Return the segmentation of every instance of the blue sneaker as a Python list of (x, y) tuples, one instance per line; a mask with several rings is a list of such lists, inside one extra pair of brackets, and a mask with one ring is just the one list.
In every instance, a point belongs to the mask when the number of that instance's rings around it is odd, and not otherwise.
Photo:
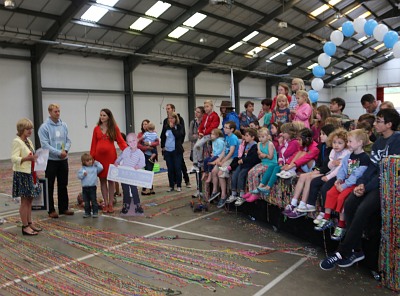
[(365, 259), (365, 256), (363, 252), (361, 251), (357, 252), (353, 251), (351, 255), (347, 258), (342, 259), (341, 261), (337, 263), (338, 266), (343, 268), (352, 266), (353, 264), (362, 260)]
[(335, 226), (333, 221), (331, 220), (322, 219), (320, 223), (316, 226), (313, 228), (317, 231), (323, 231), (329, 228), (331, 228)]
[(227, 199), (226, 198), (224, 199), (221, 198), (219, 202), (218, 203), (217, 208), (223, 208), (225, 204)]
[(333, 255), (328, 257), (321, 261), (320, 262), (320, 268), (326, 271), (328, 271), (334, 269), (337, 264), (341, 262), (342, 258), (339, 252), (337, 252)]
[(250, 191), (250, 193), (254, 194), (258, 194), (260, 192), (259, 188), (257, 188), (255, 189)]

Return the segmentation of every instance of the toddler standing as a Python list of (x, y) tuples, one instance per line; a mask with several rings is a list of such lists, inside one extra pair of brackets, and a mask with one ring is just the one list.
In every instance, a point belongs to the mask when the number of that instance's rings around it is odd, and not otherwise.
[(288, 100), (286, 96), (280, 93), (277, 97), (277, 103), (272, 113), (271, 123), (279, 123), (283, 124), (289, 122), (290, 122), (290, 113), (289, 104)]
[[(133, 133), (129, 133), (127, 136), (127, 144), (129, 145), (120, 155), (115, 162), (114, 165), (117, 166), (121, 164), (124, 166), (136, 169), (141, 169), (145, 167), (145, 159), (144, 154), (141, 150), (137, 149), (137, 143), (138, 141), (136, 135)], [(143, 214), (143, 209), (140, 204), (140, 200), (138, 192), (137, 186), (122, 183), (121, 185), (123, 190), (123, 207), (121, 211), (122, 214), (127, 214), (130, 208), (131, 202), (131, 194), (135, 207), (135, 213)]]
[(84, 204), (84, 208), (85, 212), (82, 218), (87, 218), (91, 216), (91, 209), (93, 212), (93, 218), (98, 218), (98, 206), (96, 193), (97, 189), (97, 175), (104, 169), (101, 163), (97, 161), (94, 161), (93, 157), (88, 153), (84, 153), (81, 157), (82, 167), (77, 173), (78, 179), (82, 180), (81, 181), (82, 187), (82, 193)]

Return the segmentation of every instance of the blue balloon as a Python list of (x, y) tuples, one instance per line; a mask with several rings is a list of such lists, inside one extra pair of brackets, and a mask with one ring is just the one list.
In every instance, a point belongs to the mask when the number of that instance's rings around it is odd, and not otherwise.
[(342, 28), (342, 32), (345, 37), (351, 37), (354, 33), (355, 30), (354, 29), (353, 22), (349, 21), (347, 21), (343, 23)]
[(317, 102), (319, 97), (319, 93), (318, 92), (314, 90), (311, 90), (308, 92), (310, 100), (312, 103), (316, 103)]
[(384, 37), (383, 41), (386, 47), (387, 48), (392, 49), (395, 44), (398, 40), (398, 38), (399, 36), (397, 32), (393, 31), (388, 31), (384, 36)]
[(336, 46), (333, 42), (329, 41), (325, 43), (323, 47), (324, 52), (329, 56), (333, 56), (335, 54), (336, 50)]
[(367, 21), (364, 26), (364, 30), (366, 34), (366, 35), (371, 36), (373, 35), (373, 32), (375, 28), (378, 24), (376, 20), (371, 19)]
[(313, 67), (312, 72), (315, 77), (319, 77), (320, 78), (324, 76), (325, 74), (325, 70), (322, 66), (318, 65)]

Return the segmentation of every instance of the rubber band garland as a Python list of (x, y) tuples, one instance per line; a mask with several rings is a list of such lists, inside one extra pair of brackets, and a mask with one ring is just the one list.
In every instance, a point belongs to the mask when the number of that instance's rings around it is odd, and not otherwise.
[(347, 21), (343, 23), (342, 30), (334, 30), (330, 36), (330, 41), (326, 42), (323, 47), (324, 53), (321, 53), (318, 58), (318, 65), (314, 66), (312, 70), (314, 77), (310, 84), (312, 88), (309, 92), (309, 97), (312, 103), (316, 103), (320, 97), (318, 93), (324, 86), (323, 77), (325, 74), (325, 70), (330, 64), (331, 58), (336, 52), (336, 48), (342, 44), (344, 40), (344, 37), (351, 37), (355, 32), (362, 35), (373, 36), (378, 42), (383, 42), (387, 49), (392, 49), (394, 58), (400, 58), (400, 45), (399, 36), (396, 31), (390, 31), (385, 24), (378, 24), (375, 20), (371, 19), (367, 21), (365, 18), (358, 18), (353, 21)]

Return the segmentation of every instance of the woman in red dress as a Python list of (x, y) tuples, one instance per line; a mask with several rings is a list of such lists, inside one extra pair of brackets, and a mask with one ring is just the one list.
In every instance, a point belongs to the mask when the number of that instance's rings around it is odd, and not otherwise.
[(101, 109), (99, 120), (93, 131), (90, 153), (92, 157), (103, 165), (103, 171), (98, 174), (101, 187), (101, 191), (104, 201), (103, 213), (113, 213), (113, 196), (115, 188), (114, 182), (107, 180), (109, 165), (114, 163), (117, 158), (117, 154), (114, 142), (116, 141), (122, 152), (127, 146), (114, 119), (112, 112), (108, 109)]

